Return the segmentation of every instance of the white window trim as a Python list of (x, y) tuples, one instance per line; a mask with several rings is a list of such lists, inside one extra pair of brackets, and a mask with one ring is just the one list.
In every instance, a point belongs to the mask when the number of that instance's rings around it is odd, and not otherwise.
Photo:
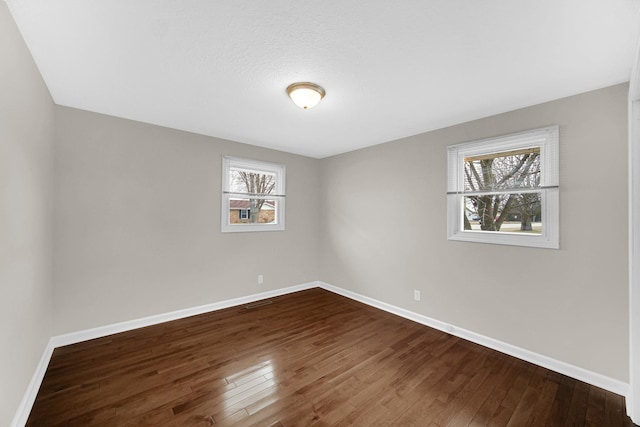
[[(285, 165), (236, 157), (224, 156), (222, 167), (222, 181), (221, 224), (221, 232), (247, 232), (270, 231), (280, 231), (285, 229), (285, 201), (286, 169)], [(229, 172), (232, 167), (268, 172), (276, 174), (276, 183), (274, 191), (277, 199), (275, 216), (276, 224), (256, 224), (248, 223), (230, 224), (230, 205), (231, 195), (229, 194), (230, 188)]]
[[(453, 145), (447, 148), (448, 170), (447, 201), (447, 235), (449, 240), (559, 249), (559, 126), (552, 126), (540, 129)], [(463, 220), (464, 158), (474, 156), (497, 153), (532, 147), (540, 147), (541, 175), (540, 179), (542, 215), (543, 221), (542, 233), (538, 235), (517, 233), (464, 230)]]

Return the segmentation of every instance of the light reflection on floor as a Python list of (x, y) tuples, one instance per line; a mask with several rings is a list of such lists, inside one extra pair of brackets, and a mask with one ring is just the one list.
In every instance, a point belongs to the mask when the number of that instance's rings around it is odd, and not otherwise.
[(221, 418), (238, 420), (255, 413), (260, 410), (276, 401), (277, 384), (274, 380), (274, 373), (275, 367), (272, 360), (268, 359), (225, 377), (225, 381), (229, 384), (229, 388), (223, 393), (222, 397), (225, 403), (223, 417)]

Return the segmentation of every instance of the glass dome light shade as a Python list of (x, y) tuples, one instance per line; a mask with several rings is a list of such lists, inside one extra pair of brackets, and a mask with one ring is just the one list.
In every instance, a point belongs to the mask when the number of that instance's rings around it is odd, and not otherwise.
[(295, 83), (287, 87), (287, 93), (295, 104), (304, 109), (310, 109), (317, 105), (325, 95), (325, 92), (323, 88), (313, 83), (305, 82)]

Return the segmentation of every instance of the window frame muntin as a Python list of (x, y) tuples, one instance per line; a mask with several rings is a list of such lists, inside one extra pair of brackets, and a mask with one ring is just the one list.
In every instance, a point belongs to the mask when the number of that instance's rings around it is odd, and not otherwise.
[[(447, 185), (447, 240), (559, 249), (559, 126), (548, 127), (448, 146), (447, 151), (448, 180)], [(464, 158), (490, 154), (498, 154), (512, 150), (524, 149), (540, 146), (540, 183), (539, 187), (541, 195), (542, 234), (533, 234), (512, 232), (464, 230), (463, 222), (464, 208)], [(520, 193), (514, 189), (511, 193)]]
[[(221, 232), (248, 232), (271, 231), (281, 231), (285, 230), (285, 211), (286, 189), (286, 165), (278, 163), (250, 159), (232, 156), (223, 156), (222, 163), (221, 222)], [(230, 224), (230, 202), (232, 195), (237, 196), (243, 193), (231, 193), (230, 182), (230, 172), (232, 168), (245, 169), (257, 172), (263, 172), (275, 174), (276, 178), (276, 184), (274, 190), (274, 194), (263, 196), (257, 196), (246, 193), (248, 198), (257, 198), (276, 201), (275, 212), (276, 224), (260, 224), (246, 223)]]

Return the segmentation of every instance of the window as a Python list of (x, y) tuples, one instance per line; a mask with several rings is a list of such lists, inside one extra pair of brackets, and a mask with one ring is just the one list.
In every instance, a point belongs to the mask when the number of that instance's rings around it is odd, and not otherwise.
[(447, 190), (448, 208), (448, 239), (499, 244), (552, 248), (559, 248), (559, 227), (558, 152), (559, 128), (554, 126), (521, 133), (455, 145), (448, 147), (448, 186)]
[(284, 230), (285, 206), (285, 165), (269, 163), (232, 157), (223, 157), (222, 219), (221, 232), (228, 232), (273, 231)]

